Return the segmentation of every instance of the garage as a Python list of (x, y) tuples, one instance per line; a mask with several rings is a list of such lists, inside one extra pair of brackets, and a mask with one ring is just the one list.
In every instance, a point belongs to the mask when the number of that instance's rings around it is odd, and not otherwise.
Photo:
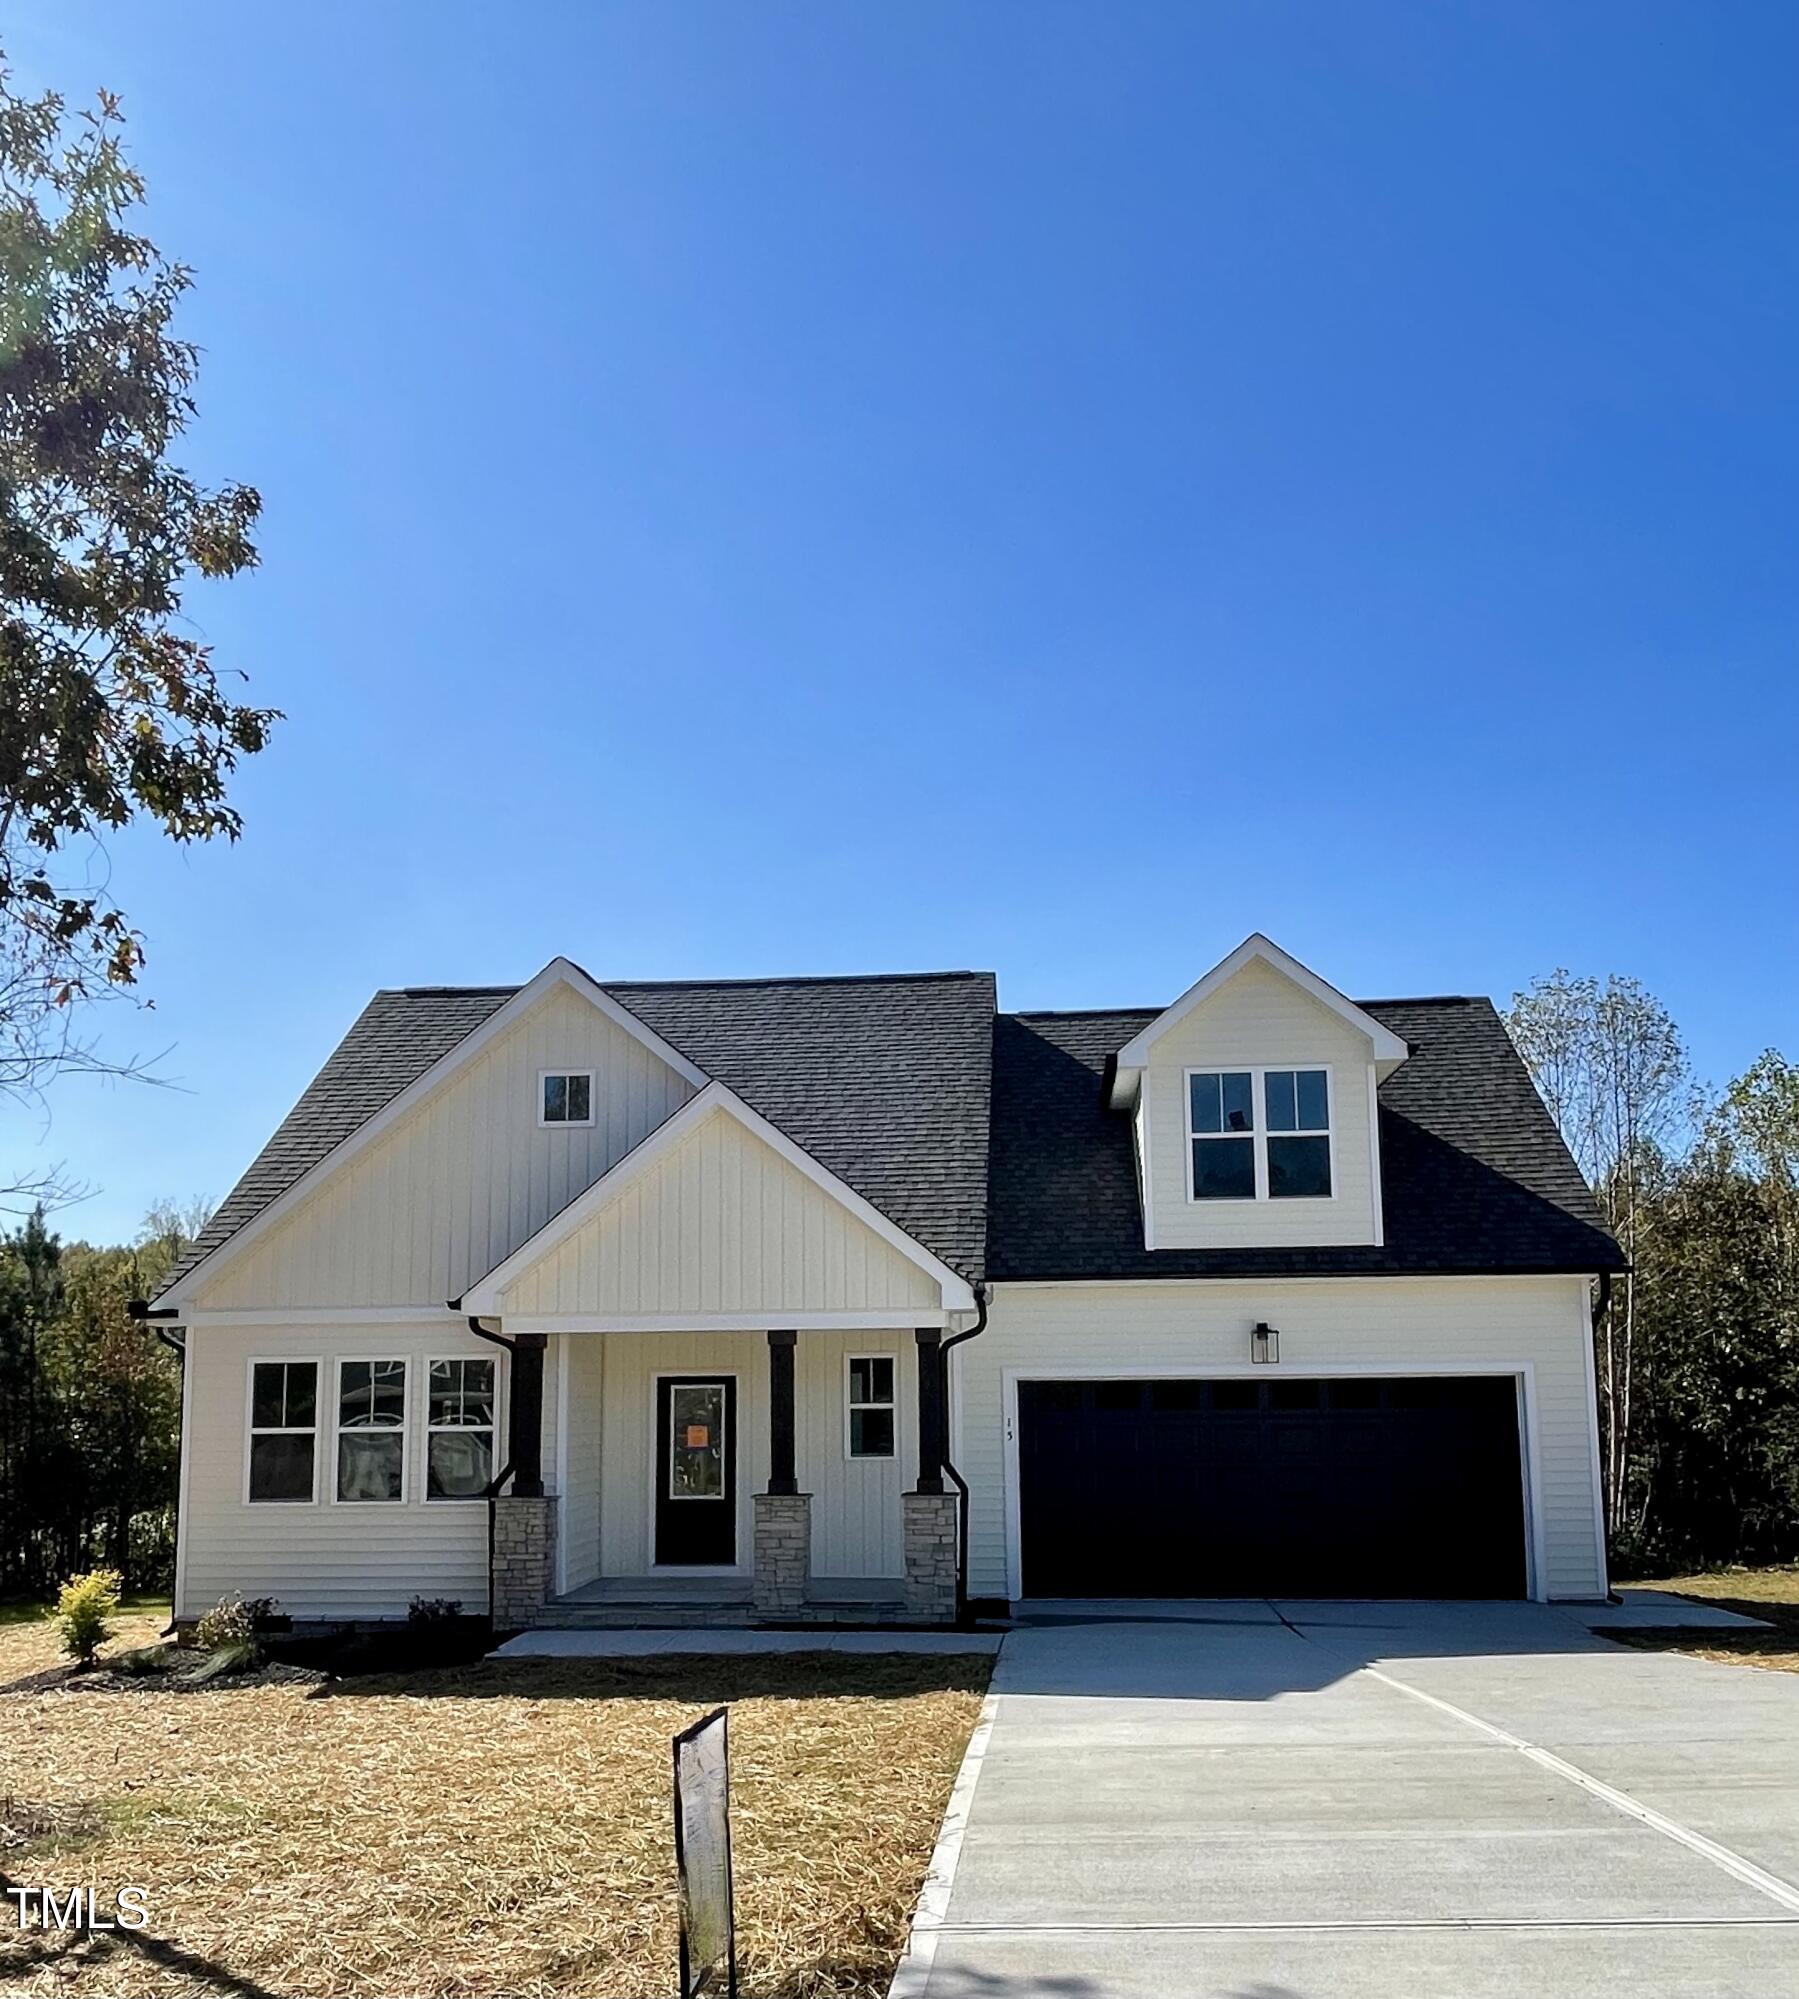
[(1514, 1598), (1527, 1593), (1517, 1383), (1511, 1376), (1458, 1377), (1044, 1380), (1018, 1384), (1021, 1585), (1027, 1597), (1320, 1596)]

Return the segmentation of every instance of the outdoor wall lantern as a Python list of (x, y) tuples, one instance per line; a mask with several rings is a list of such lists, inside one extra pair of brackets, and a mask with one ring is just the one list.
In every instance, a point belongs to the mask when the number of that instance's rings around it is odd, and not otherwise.
[(1251, 1338), (1251, 1358), (1253, 1364), (1277, 1364), (1279, 1360), (1279, 1330), (1259, 1321), (1253, 1328)]

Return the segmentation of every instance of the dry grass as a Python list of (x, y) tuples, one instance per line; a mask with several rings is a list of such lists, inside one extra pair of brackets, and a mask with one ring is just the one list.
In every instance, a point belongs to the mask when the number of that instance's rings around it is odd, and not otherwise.
[(1663, 1590), (1763, 1620), (1776, 1628), (1770, 1631), (1738, 1630), (1705, 1631), (1668, 1629), (1611, 1632), (1619, 1642), (1642, 1649), (1673, 1650), (1721, 1663), (1743, 1664), (1771, 1670), (1799, 1673), (1799, 1565), (1759, 1569), (1733, 1568), (1707, 1574), (1683, 1576), (1630, 1585)]
[[(731, 1703), (739, 1956), (747, 1994), (878, 1993), (892, 1971), (988, 1672), (987, 1659), (811, 1657), (666, 1662), (526, 1662), (316, 1685), (228, 1683), (184, 1694), (90, 1687), (0, 1693), (0, 1798), (45, 1835), (0, 1857), (7, 1882), (149, 1890), (150, 1926), (131, 1940), (19, 1936), (0, 1918), (0, 1979), (19, 1991), (102, 1995), (653, 1995), (673, 1991), (676, 1945), (669, 1776), (669, 1737), (715, 1703)], [(0, 1626), (0, 1688), (34, 1681), (57, 1656), (47, 1624)], [(110, 1649), (147, 1642), (160, 1619), (131, 1618)]]

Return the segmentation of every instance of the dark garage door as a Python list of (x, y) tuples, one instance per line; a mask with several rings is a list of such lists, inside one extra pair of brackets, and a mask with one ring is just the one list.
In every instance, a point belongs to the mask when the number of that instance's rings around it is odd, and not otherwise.
[(1022, 1583), (1026, 1596), (1522, 1596), (1525, 1578), (1516, 1387), (1512, 1378), (1026, 1381), (1018, 1389)]

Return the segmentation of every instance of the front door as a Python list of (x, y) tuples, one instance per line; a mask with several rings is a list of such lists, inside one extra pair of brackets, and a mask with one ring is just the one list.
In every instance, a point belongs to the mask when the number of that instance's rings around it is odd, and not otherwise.
[(655, 1562), (657, 1566), (732, 1567), (737, 1561), (735, 1486), (735, 1381), (731, 1377), (661, 1377), (657, 1389), (657, 1491), (655, 1525)]

